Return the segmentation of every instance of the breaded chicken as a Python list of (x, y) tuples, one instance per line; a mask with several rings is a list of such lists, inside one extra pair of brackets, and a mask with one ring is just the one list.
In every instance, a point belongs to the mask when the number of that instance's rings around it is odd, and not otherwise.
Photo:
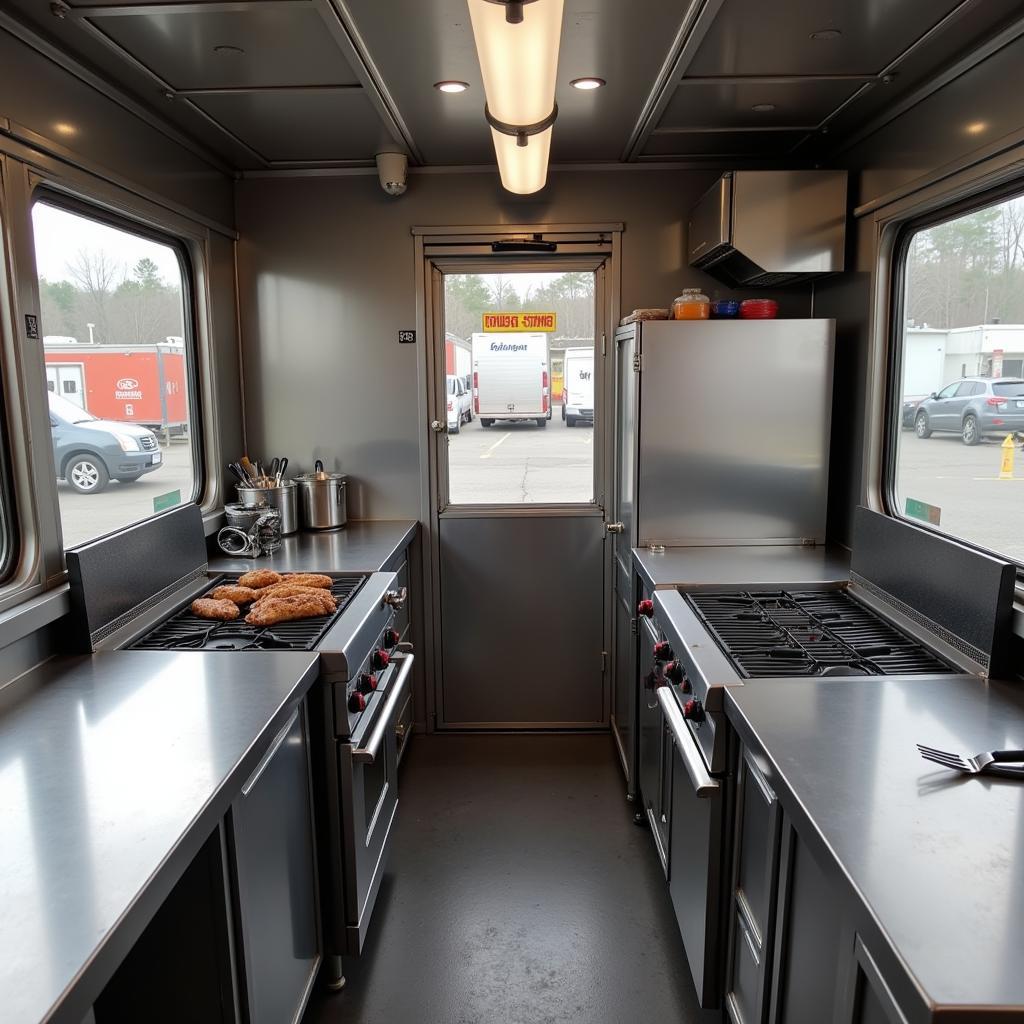
[(284, 581), (261, 590), (257, 593), (256, 601), (261, 601), (269, 598), (308, 595), (318, 595), (331, 599), (332, 604), (336, 605), (336, 601), (328, 591), (322, 589), (293, 584), (286, 578)]
[(213, 589), (206, 597), (215, 600), (227, 600), (239, 605), (251, 603), (258, 598), (258, 591), (248, 587), (233, 585), (222, 585)]
[(281, 582), (282, 576), (274, 571), (267, 569), (257, 569), (248, 572), (242, 575), (237, 582), (238, 586), (256, 589), (264, 588), (272, 585)]
[(282, 576), (282, 582), (294, 585), (325, 589), (330, 589), (334, 582), (332, 578), (326, 575), (310, 573), (289, 573)]
[(199, 598), (191, 603), (191, 612), (198, 617), (211, 620), (230, 621), (238, 618), (240, 613), (237, 605), (229, 600), (206, 598)]
[(333, 610), (322, 598), (315, 594), (284, 597), (269, 597), (255, 603), (245, 619), (248, 624), (259, 626), (271, 626), (277, 623), (321, 616), (328, 614)]

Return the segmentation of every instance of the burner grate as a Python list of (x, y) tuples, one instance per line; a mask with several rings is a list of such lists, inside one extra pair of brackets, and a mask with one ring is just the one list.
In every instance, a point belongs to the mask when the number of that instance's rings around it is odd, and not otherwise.
[[(215, 622), (195, 616), (187, 605), (129, 645), (130, 649), (155, 650), (253, 651), (258, 650), (312, 650), (317, 646), (365, 581), (365, 576), (335, 576), (330, 590), (337, 600), (338, 609), (332, 614), (276, 624), (268, 627), (259, 627), (246, 624), (242, 618), (223, 622)], [(227, 574), (210, 581), (210, 587), (237, 582), (239, 575)]]
[(819, 591), (799, 592), (774, 591), (770, 592), (703, 593), (687, 595), (687, 599), (726, 656), (744, 677), (925, 674), (947, 674), (958, 670), (930, 650), (841, 591)]

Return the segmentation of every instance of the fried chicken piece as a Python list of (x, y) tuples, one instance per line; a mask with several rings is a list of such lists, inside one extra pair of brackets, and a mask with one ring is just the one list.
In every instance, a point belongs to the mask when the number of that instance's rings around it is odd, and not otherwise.
[(247, 604), (256, 600), (259, 595), (257, 590), (247, 587), (235, 585), (222, 585), (213, 589), (206, 597), (215, 600), (227, 600), (239, 605)]
[(230, 621), (238, 618), (240, 613), (237, 605), (229, 600), (205, 598), (199, 598), (191, 603), (191, 612), (198, 617), (211, 620)]
[(248, 572), (242, 575), (237, 582), (238, 586), (256, 589), (264, 588), (272, 585), (281, 582), (282, 576), (274, 571), (267, 569), (257, 569)]
[(256, 600), (260, 601), (274, 597), (283, 597), (309, 595), (317, 595), (330, 598), (332, 603), (332, 610), (336, 605), (336, 601), (328, 591), (308, 586), (293, 584), (287, 578), (282, 582), (263, 589), (258, 592)]
[(270, 626), (283, 622), (327, 615), (332, 610), (323, 599), (314, 594), (285, 597), (269, 597), (255, 603), (245, 619), (246, 623), (257, 626)]
[(329, 576), (321, 574), (307, 573), (290, 573), (283, 576), (282, 581), (293, 585), (325, 589), (330, 589), (335, 581)]

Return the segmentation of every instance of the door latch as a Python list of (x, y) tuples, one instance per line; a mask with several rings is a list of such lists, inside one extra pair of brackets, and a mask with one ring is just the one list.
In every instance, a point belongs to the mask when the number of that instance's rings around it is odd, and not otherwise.
[(605, 523), (606, 531), (610, 534), (622, 534), (625, 529), (624, 523), (621, 522)]

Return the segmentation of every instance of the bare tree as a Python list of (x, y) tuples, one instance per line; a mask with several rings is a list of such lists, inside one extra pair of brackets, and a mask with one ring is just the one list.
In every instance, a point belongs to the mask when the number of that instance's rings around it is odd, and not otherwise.
[(98, 339), (101, 343), (110, 341), (108, 308), (109, 300), (118, 283), (124, 278), (123, 266), (104, 250), (79, 249), (72, 261), (67, 262), (66, 268), (70, 277), (87, 296), (93, 308), (94, 319), (98, 329)]

